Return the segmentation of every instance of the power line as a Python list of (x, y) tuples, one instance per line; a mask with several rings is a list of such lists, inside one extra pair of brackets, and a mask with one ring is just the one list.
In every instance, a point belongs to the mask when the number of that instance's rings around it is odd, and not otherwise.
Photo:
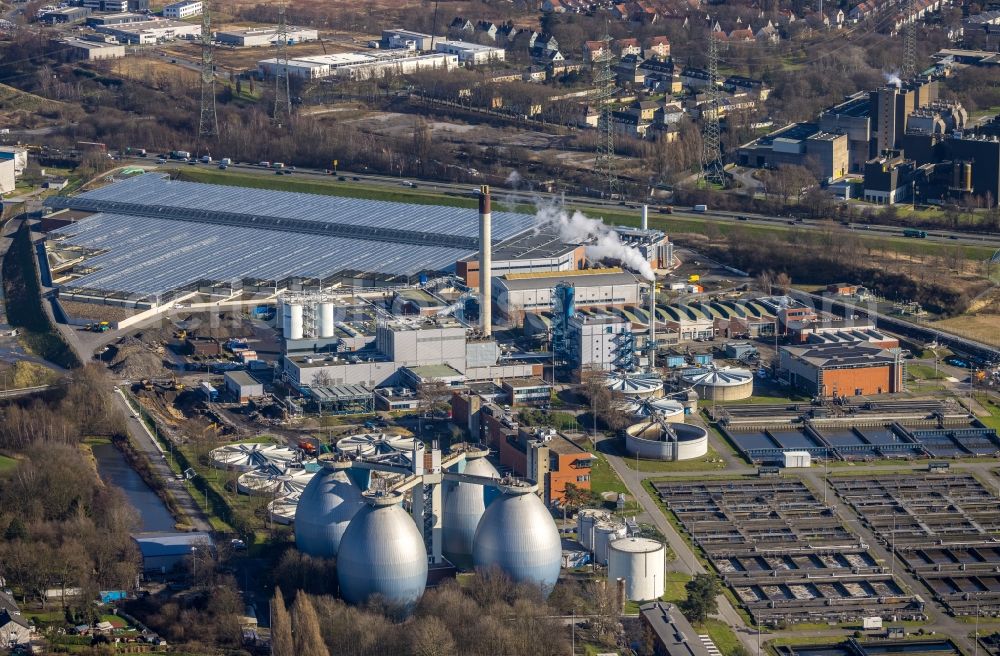
[(595, 164), (595, 170), (603, 179), (608, 199), (616, 197), (621, 194), (621, 185), (617, 175), (615, 160), (613, 109), (616, 87), (615, 76), (611, 68), (612, 56), (610, 35), (606, 34), (603, 43), (601, 56), (597, 62), (600, 66), (595, 77), (594, 101), (598, 108), (598, 131)]
[(201, 39), (202, 43), (200, 115), (198, 133), (198, 143), (195, 150), (196, 154), (200, 146), (206, 142), (217, 140), (219, 133), (216, 106), (216, 95), (214, 61), (214, 47), (212, 38), (210, 2), (204, 2), (202, 13), (202, 28)]
[(916, 18), (915, 13), (916, 9), (914, 0), (907, 0), (905, 4), (902, 29), (903, 33), (903, 53), (901, 71), (901, 78), (904, 80), (910, 80), (917, 74), (916, 55)]
[(288, 67), (289, 66), (287, 49), (288, 41), (288, 30), (286, 16), (286, 3), (282, 0), (278, 4), (279, 21), (276, 38), (277, 53), (275, 71), (275, 102), (273, 114), (273, 121), (280, 126), (290, 124), (292, 113)]
[(702, 107), (701, 115), (704, 123), (702, 158), (702, 178), (706, 181), (718, 184), (725, 184), (725, 174), (721, 151), (721, 132), (719, 122), (720, 101), (719, 94), (719, 80), (718, 65), (719, 61), (718, 44), (715, 30), (711, 29), (709, 34), (708, 53), (708, 85), (707, 92), (708, 100)]

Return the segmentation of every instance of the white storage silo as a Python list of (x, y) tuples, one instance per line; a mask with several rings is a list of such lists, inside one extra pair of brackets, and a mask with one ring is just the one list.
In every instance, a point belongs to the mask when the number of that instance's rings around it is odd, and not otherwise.
[(323, 302), (318, 304), (319, 327), (318, 325), (319, 338), (329, 338), (335, 336), (334, 305), (329, 302)]
[(577, 517), (577, 541), (589, 551), (593, 550), (594, 535), (593, 532), (594, 527), (598, 522), (610, 520), (610, 514), (605, 510), (593, 508), (584, 508), (579, 511)]
[(285, 339), (299, 340), (303, 338), (303, 306), (298, 303), (286, 305), (289, 311), (288, 330), (285, 334)]
[(658, 541), (646, 538), (632, 537), (613, 541), (609, 546), (609, 556), (608, 573), (609, 581), (613, 582), (620, 578), (625, 579), (625, 594), (630, 601), (640, 601), (658, 599), (664, 595), (665, 550), (663, 545)]
[(291, 331), (291, 309), (289, 304), (279, 299), (279, 309), (281, 317), (282, 334), (287, 337)]
[(626, 530), (624, 525), (616, 522), (608, 521), (602, 521), (595, 524), (593, 532), (593, 546), (594, 562), (600, 565), (607, 565), (609, 558), (610, 543), (623, 537), (626, 535)]

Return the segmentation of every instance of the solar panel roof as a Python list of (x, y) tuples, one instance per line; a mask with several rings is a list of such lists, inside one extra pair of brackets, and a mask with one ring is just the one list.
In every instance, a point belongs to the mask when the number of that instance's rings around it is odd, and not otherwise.
[[(387, 277), (412, 277), (423, 271), (450, 271), (456, 261), (471, 254), (468, 248), (404, 244), (358, 238), (306, 234), (274, 228), (257, 228), (171, 220), (170, 209), (230, 213), (398, 229), (461, 237), (478, 237), (478, 215), (474, 209), (424, 205), (216, 185), (170, 180), (163, 175), (146, 173), (81, 195), (81, 199), (167, 207), (155, 217), (99, 212), (50, 234), (66, 245), (97, 252), (84, 263), (91, 272), (69, 282), (64, 287), (143, 296), (162, 294), (204, 281), (227, 283), (242, 279), (282, 280), (294, 277), (332, 279), (339, 275), (376, 274)], [(492, 235), (495, 243), (532, 228), (536, 221), (531, 215), (494, 211)]]

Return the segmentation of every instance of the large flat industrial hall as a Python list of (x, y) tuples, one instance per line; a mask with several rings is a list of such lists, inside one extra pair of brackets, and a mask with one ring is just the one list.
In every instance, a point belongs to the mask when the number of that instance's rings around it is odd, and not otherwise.
[[(47, 207), (91, 213), (48, 234), (46, 245), (53, 277), (64, 292), (101, 297), (168, 300), (182, 292), (217, 286), (240, 286), (267, 289), (292, 281), (328, 286), (340, 283), (375, 286), (385, 282), (413, 282), (421, 273), (453, 271), (457, 262), (478, 250), (478, 216), (474, 209), (394, 202), (177, 181), (160, 174), (146, 173), (73, 197), (50, 197)], [(498, 211), (493, 216), (492, 242), (498, 243), (535, 227), (534, 216)]]

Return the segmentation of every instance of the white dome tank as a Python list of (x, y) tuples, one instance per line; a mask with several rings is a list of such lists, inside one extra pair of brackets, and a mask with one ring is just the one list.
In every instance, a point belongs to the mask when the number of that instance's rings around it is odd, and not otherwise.
[(635, 601), (653, 600), (661, 598), (665, 591), (664, 577), (665, 563), (665, 552), (663, 544), (655, 540), (644, 538), (633, 537), (614, 541), (610, 544), (608, 572), (609, 581), (613, 582), (620, 578), (625, 579), (625, 593), (628, 600)]
[(661, 395), (664, 385), (662, 380), (657, 374), (647, 373), (628, 373), (626, 374), (612, 374), (606, 377), (605, 385), (612, 393), (619, 396), (643, 398)]
[(610, 520), (611, 514), (607, 511), (602, 509), (592, 508), (582, 508), (577, 515), (577, 541), (589, 551), (593, 551), (594, 545), (594, 536), (593, 532), (595, 525), (599, 522)]
[(475, 534), (473, 552), (476, 569), (496, 566), (514, 581), (537, 584), (547, 596), (558, 580), (562, 555), (561, 540), (554, 521), (536, 493), (537, 485), (521, 482), (513, 482), (499, 486), (501, 495), (487, 507)]
[[(488, 504), (497, 496), (496, 489), (472, 483), (448, 481), (444, 483), (442, 520), (443, 526), (443, 552), (450, 562), (460, 568), (467, 569), (471, 568), (473, 563), (473, 543), (476, 530)], [(491, 463), (487, 460), (488, 450), (467, 448), (464, 466), (459, 472), (465, 474), (499, 479), (500, 475)]]
[(342, 599), (353, 604), (363, 604), (371, 597), (377, 595), (390, 605), (409, 608), (418, 602), (426, 587), (428, 571), (428, 561), (423, 540), (412, 518), (400, 505), (404, 495), (397, 492), (384, 493), (370, 491), (363, 494), (366, 505), (354, 516), (343, 535), (337, 557), (337, 573)]
[(364, 505), (361, 489), (348, 476), (350, 461), (339, 460), (331, 454), (323, 454), (319, 459), (322, 468), (302, 492), (295, 513), (295, 539), (298, 550), (314, 557), (331, 558), (336, 556), (342, 538), (351, 520)]
[(626, 533), (625, 525), (612, 521), (602, 521), (595, 524), (593, 532), (593, 545), (594, 563), (601, 565), (607, 565), (609, 557), (609, 547), (610, 543), (624, 537)]
[(657, 416), (672, 422), (684, 422), (685, 408), (681, 402), (670, 398), (632, 398), (620, 404), (621, 409), (634, 417), (639, 419), (652, 416)]

